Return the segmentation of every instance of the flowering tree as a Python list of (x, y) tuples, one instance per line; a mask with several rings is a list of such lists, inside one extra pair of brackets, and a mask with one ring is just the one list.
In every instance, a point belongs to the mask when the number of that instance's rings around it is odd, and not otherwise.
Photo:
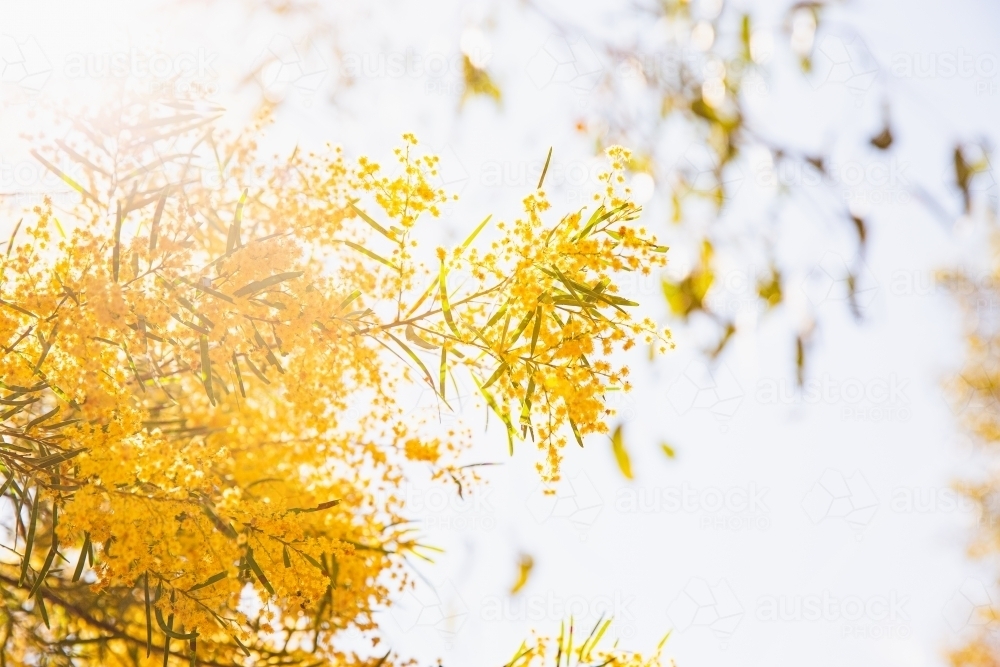
[[(663, 264), (666, 249), (634, 224), (639, 212), (622, 183), (629, 152), (611, 147), (602, 186), (590, 207), (553, 217), (541, 181), (514, 222), (483, 220), (459, 247), (426, 252), (418, 241), (449, 195), (433, 185), (438, 163), (408, 134), (389, 168), (362, 157), (353, 165), (336, 149), (293, 155), (264, 167), (256, 146), (264, 119), (236, 138), (215, 128), (218, 110), (177, 100), (124, 102), (99, 117), (74, 117), (54, 140), (41, 140), (35, 155), (81, 194), (78, 203), (61, 212), (46, 203), (17, 223), (0, 262), (0, 340), (3, 344), (0, 449), (0, 491), (4, 504), (0, 581), (3, 593), (0, 664), (135, 665), (156, 654), (165, 664), (366, 664), (366, 657), (343, 651), (336, 637), (347, 628), (376, 632), (372, 611), (410, 583), (405, 557), (428, 557), (395, 492), (415, 464), (430, 466), (433, 476), (462, 490), (475, 470), (458, 464), (469, 430), (413, 421), (401, 400), (410, 387), (425, 386), (448, 410), (457, 377), (469, 378), (511, 443), (530, 440), (539, 451), (538, 471), (545, 479), (558, 479), (561, 447), (609, 430), (603, 391), (628, 387), (628, 369), (610, 360), (612, 352), (643, 342), (665, 351), (670, 335), (629, 315), (636, 304), (616, 294), (619, 271), (648, 271)], [(560, 636), (557, 658), (619, 660), (596, 650), (598, 628), (584, 644)], [(53, 165), (64, 157), (79, 164), (84, 177), (73, 179)], [(547, 645), (541, 641), (511, 664), (533, 664)], [(389, 664), (391, 652), (367, 664)]]
[[(993, 560), (1000, 548), (1000, 482), (995, 469), (996, 446), (1000, 439), (1000, 404), (997, 393), (1000, 374), (998, 347), (1000, 336), (992, 311), (998, 298), (996, 278), (998, 269), (995, 265), (986, 280), (974, 280), (964, 273), (947, 273), (940, 278), (950, 287), (965, 310), (967, 334), (966, 361), (961, 373), (951, 379), (948, 389), (958, 405), (962, 405), (961, 420), (973, 439), (983, 447), (984, 474), (976, 479), (963, 480), (958, 489), (975, 505), (978, 519), (969, 551), (972, 557)], [(999, 611), (995, 604), (975, 609), (969, 625), (977, 627), (980, 632), (969, 641), (951, 652), (951, 662), (957, 667), (990, 667), (1000, 664), (1000, 648), (995, 631), (995, 621)]]

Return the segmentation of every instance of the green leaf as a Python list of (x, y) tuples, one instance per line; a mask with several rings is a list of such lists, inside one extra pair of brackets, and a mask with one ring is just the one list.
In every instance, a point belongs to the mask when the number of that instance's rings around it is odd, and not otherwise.
[(57, 175), (72, 188), (81, 194), (98, 204), (100, 203), (96, 196), (92, 194), (46, 159), (39, 154), (36, 150), (33, 149), (29, 152), (44, 165), (49, 170)]
[(422, 360), (404, 343), (392, 334), (387, 332), (385, 333), (403, 349), (406, 353), (420, 368), (423, 372), (427, 381), (432, 389), (434, 388), (434, 383), (431, 375)]
[(542, 188), (544, 180), (548, 170), (553, 151), (553, 147), (550, 147), (548, 152), (538, 184), (536, 189), (540, 190)]
[(393, 234), (392, 234), (358, 207), (357, 207), (352, 200), (349, 205), (357, 215), (374, 229), (387, 238), (391, 240), (395, 240)]
[(51, 410), (32, 420), (25, 425), (24, 429), (25, 433), (35, 426), (47, 420), (59, 412), (60, 408), (61, 407), (57, 406)]
[(527, 429), (531, 427), (531, 421), (530, 416), (532, 404), (532, 397), (536, 386), (534, 377), (531, 377), (528, 383), (524, 398), (522, 402), (522, 411), (520, 417), (520, 422), (523, 426), (522, 432), (526, 435)]
[[(147, 658), (150, 656), (152, 644), (152, 621), (151, 606), (149, 590), (149, 574), (147, 570), (144, 576), (144, 595), (147, 637), (146, 644), (146, 654)], [(86, 538), (89, 540), (89, 533)]]
[(50, 625), (48, 614), (45, 605), (43, 595), (40, 589), (36, 594), (36, 603), (45, 624), (48, 629)]
[(515, 431), (509, 417), (501, 411), (495, 399), (484, 387), (478, 377), (472, 375), (474, 381), (486, 400), (488, 405), (506, 426), (508, 439), (509, 451), (510, 455), (513, 455), (513, 439)]
[(212, 585), (224, 579), (228, 576), (227, 571), (223, 570), (214, 575), (213, 575), (206, 580), (188, 589), (188, 592), (192, 592)]
[(571, 417), (569, 421), (576, 440), (579, 446), (583, 449), (584, 445), (581, 435), (575, 422)]
[(266, 384), (270, 384), (270, 381), (266, 377), (257, 367), (250, 358), (248, 355), (243, 355), (246, 361), (251, 370), (260, 380)]
[(484, 219), (466, 239), (461, 245), (459, 249), (459, 256), (468, 247), (492, 218), (492, 213)]
[(338, 312), (342, 312), (348, 305), (361, 296), (361, 291), (356, 289), (357, 290), (352, 291), (350, 295), (344, 299), (338, 307)]
[[(193, 281), (189, 281), (185, 279), (181, 279), (184, 283), (197, 290), (230, 303), (235, 303), (234, 299), (228, 295), (212, 288), (205, 284), (201, 284)], [(204, 278), (205, 282), (208, 282), (208, 278)]]
[(246, 559), (248, 564), (256, 577), (271, 596), (275, 596), (275, 591), (254, 558), (252, 548), (247, 549)]
[(365, 255), (373, 259), (394, 270), (399, 270), (399, 268), (390, 261), (367, 249), (353, 242), (344, 240), (340, 242)]
[(412, 324), (408, 324), (405, 330), (405, 335), (406, 339), (425, 350), (435, 350), (442, 346), (433, 344), (425, 340), (417, 334)]
[(34, 544), (35, 534), (40, 503), (40, 497), (36, 490), (36, 495), (31, 509), (30, 520), (26, 537), (25, 551), (22, 560), (20, 577), (18, 586), (23, 586), (25, 582), (30, 564), (30, 557)]
[(297, 278), (303, 275), (304, 271), (294, 271), (290, 272), (284, 272), (259, 281), (255, 281), (248, 284), (234, 292), (232, 296), (241, 297), (258, 292), (287, 280)]
[[(612, 622), (611, 619), (606, 619), (597, 632), (593, 637), (593, 640), (588, 643), (586, 654), (581, 650), (581, 658), (589, 660), (590, 654), (600, 641), (603, 636)], [(600, 621), (598, 621), (599, 625)]]
[(234, 351), (232, 355), (232, 362), (238, 384), (241, 394), (245, 398), (246, 396), (245, 387), (243, 381), (241, 372), (239, 366), (237, 357), (235, 351)]
[(445, 396), (447, 372), (447, 347), (443, 346), (441, 348), (441, 356), (439, 374), (439, 393), (443, 400)]
[(509, 301), (504, 303), (488, 321), (484, 327), (484, 330), (489, 328), (495, 324), (506, 312), (508, 307)]
[(212, 522), (216, 529), (230, 539), (237, 539), (237, 533), (231, 524), (227, 523), (215, 512), (213, 508), (208, 505), (207, 501), (203, 501), (200, 506), (205, 514)]
[(311, 508), (292, 508), (287, 511), (290, 513), (311, 513), (321, 511), (339, 505), (342, 499), (336, 499), (334, 500), (328, 501), (321, 503), (315, 507)]
[(116, 223), (114, 233), (113, 262), (113, 278), (115, 283), (119, 281), (120, 263), (120, 257), (121, 245), (120, 238), (123, 218), (120, 199), (117, 204), (117, 212)]
[(213, 387), (211, 365), (207, 336), (203, 335), (199, 338), (200, 344), (200, 348), (202, 372), (202, 379), (208, 396), (213, 406), (216, 401), (214, 396)]
[(22, 307), (15, 304), (0, 300), (0, 305), (8, 307), (21, 313), (37, 319), (38, 316)]
[(149, 242), (149, 251), (151, 252), (155, 250), (158, 238), (158, 230), (159, 224), (165, 205), (169, 188), (169, 186), (164, 188), (163, 192), (157, 204), (154, 214), (151, 226)]
[(527, 327), (537, 311), (533, 310), (528, 313), (522, 320), (518, 326), (508, 344), (513, 345), (520, 337)]
[(266, 350), (266, 359), (277, 368), (280, 373), (284, 374), (284, 371), (277, 358), (274, 354), (270, 347), (257, 330), (255, 325), (253, 325), (255, 340), (259, 346)]
[(509, 366), (506, 362), (502, 362), (482, 387), (482, 389), (486, 389), (490, 386), (501, 377), (504, 372), (509, 370)]
[(54, 538), (53, 542), (42, 568), (39, 572), (33, 585), (28, 595), (30, 597), (34, 596), (40, 589), (44, 582), (44, 580), (48, 573), (57, 551), (58, 540)]
[(581, 240), (587, 236), (596, 226), (625, 209), (627, 205), (623, 205), (609, 211), (608, 212), (602, 204), (594, 212), (586, 225), (573, 239), (577, 241)]
[(77, 565), (73, 575), (72, 580), (75, 584), (81, 577), (86, 563), (86, 559), (91, 541), (89, 532), (85, 532), (84, 542), (81, 548)]
[(624, 446), (622, 434), (622, 426), (618, 425), (615, 429), (612, 436), (612, 445), (614, 456), (619, 467), (624, 476), (628, 479), (633, 479), (633, 475), (629, 456)]
[(460, 335), (454, 321), (447, 292), (447, 267), (442, 259), (439, 275), (439, 284), (442, 312), (445, 320), (449, 327), (456, 336), (460, 338)]
[(287, 545), (283, 545), (282, 553), (283, 563), (285, 568), (291, 568), (292, 566), (288, 549)]
[(251, 653), (247, 647), (241, 642), (239, 638), (234, 635), (232, 637), (238, 646), (248, 658), (251, 656)]
[(229, 229), (227, 240), (227, 247), (226, 254), (229, 255), (236, 249), (242, 247), (241, 238), (241, 225), (244, 207), (248, 194), (248, 189), (245, 188), (238, 202), (234, 216), (234, 220)]
[(21, 218), (16, 225), (11, 235), (7, 245), (6, 257), (9, 258), (14, 245), (14, 241), (21, 225), (23, 221), (23, 218)]
[(171, 313), (171, 317), (180, 323), (188, 327), (202, 335), (207, 335), (211, 332), (208, 329), (187, 321), (183, 319), (179, 316), (177, 314)]
[(167, 637), (182, 640), (190, 640), (198, 638), (198, 631), (193, 631), (190, 633), (183, 633), (177, 632), (172, 629), (173, 619), (173, 614), (170, 615), (166, 623), (163, 619), (162, 612), (158, 606), (154, 612), (158, 623), (161, 629)]
[(529, 357), (533, 357), (540, 331), (540, 327), (542, 319), (541, 310), (541, 306), (537, 306), (535, 313), (535, 318), (530, 347)]

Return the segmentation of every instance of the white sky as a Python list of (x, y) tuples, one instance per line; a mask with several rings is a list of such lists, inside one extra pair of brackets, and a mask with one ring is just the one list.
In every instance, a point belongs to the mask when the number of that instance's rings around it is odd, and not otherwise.
[[(748, 101), (754, 119), (771, 138), (833, 152), (845, 183), (835, 189), (868, 200), (871, 240), (864, 279), (865, 322), (856, 324), (820, 274), (775, 314), (756, 317), (745, 287), (765, 266), (735, 250), (724, 257), (726, 291), (715, 294), (738, 313), (739, 333), (717, 367), (705, 369), (698, 351), (709, 346), (705, 328), (676, 329), (678, 349), (652, 366), (636, 355), (636, 391), (619, 404), (637, 478), (627, 485), (615, 467), (609, 446), (596, 437), (584, 451), (567, 451), (566, 478), (555, 506), (541, 495), (527, 448), (508, 461), (498, 432), (478, 441), (468, 461), (506, 461), (485, 473), (491, 483), (468, 503), (413, 482), (413, 512), (425, 520), (429, 542), (447, 548), (436, 566), (418, 566), (427, 583), (381, 618), (390, 645), (405, 655), (457, 665), (502, 665), (531, 630), (555, 634), (564, 615), (574, 611), (587, 631), (602, 611), (617, 611), (616, 633), (625, 647), (647, 651), (672, 627), (667, 653), (681, 665), (830, 665), (928, 666), (945, 664), (943, 652), (969, 636), (969, 605), (997, 598), (993, 570), (964, 556), (975, 518), (949, 489), (954, 480), (976, 474), (985, 464), (955, 424), (962, 411), (948, 402), (939, 386), (961, 364), (962, 346), (960, 312), (930, 277), (937, 267), (981, 267), (986, 250), (981, 226), (972, 221), (945, 224), (914, 202), (911, 187), (921, 183), (956, 215), (959, 203), (946, 187), (951, 147), (957, 139), (993, 138), (1000, 104), (1000, 53), (999, 6), (985, 1), (874, 1), (837, 13), (830, 54), (843, 45), (855, 74), (868, 72), (857, 51), (862, 42), (884, 68), (872, 84), (805, 81), (776, 62), (771, 77)], [(460, 237), (489, 211), (509, 219), (534, 184), (521, 170), (536, 168), (554, 145), (553, 196), (567, 209), (581, 197), (575, 178), (591, 166), (592, 145), (572, 127), (596, 97), (545, 76), (544, 63), (556, 31), (516, 3), (341, 3), (330, 14), (342, 59), (321, 39), (299, 41), (321, 28), (309, 21), (245, 13), (232, 1), (206, 8), (130, 2), (81, 3), (0, 1), (3, 69), (0, 188), (9, 193), (44, 189), (17, 134), (36, 87), (45, 95), (85, 97), (94, 84), (70, 67), (95, 54), (132, 52), (205, 65), (201, 82), (238, 126), (262, 91), (258, 84), (233, 85), (266, 49), (292, 42), (303, 76), (271, 71), (264, 92), (285, 98), (270, 138), (275, 147), (340, 143), (352, 154), (386, 155), (406, 130), (443, 155), (446, 184), (462, 194), (442, 223), (445, 236)], [(505, 95), (501, 109), (480, 98), (457, 114), (457, 69), (438, 78), (377, 68), (379, 55), (410, 54), (421, 67), (454, 66), (463, 29), (479, 26), (486, 36), (489, 65)], [(567, 3), (544, 3), (551, 14), (565, 17), (579, 63), (586, 59), (582, 29), (627, 45), (632, 35), (654, 42), (661, 27), (636, 18), (625, 3)], [(780, 226), (782, 257), (836, 272), (851, 250), (835, 224), (804, 204)], [(811, 305), (823, 322), (808, 372), (821, 385), (818, 400), (795, 399), (791, 331)], [(748, 154), (738, 168), (743, 179), (726, 230), (768, 220), (757, 154)], [(888, 91), (896, 143), (891, 154), (876, 154), (865, 142), (879, 127), (882, 90)], [(536, 566), (527, 587), (513, 599), (508, 594), (520, 552), (533, 554)], [(893, 63), (934, 57), (934, 76), (892, 76)], [(368, 73), (330, 102), (341, 66), (360, 61)], [(649, 227), (667, 233), (663, 180), (646, 210)], [(950, 73), (941, 56), (972, 56), (972, 76)], [(673, 235), (672, 272), (685, 268), (685, 236)], [(662, 315), (663, 308), (656, 284), (635, 288)], [(671, 461), (658, 448), (665, 439), (679, 452)], [(853, 182), (852, 168), (867, 170), (868, 178)], [(600, 71), (620, 71), (604, 58)], [(765, 17), (775, 10), (752, 3)]]

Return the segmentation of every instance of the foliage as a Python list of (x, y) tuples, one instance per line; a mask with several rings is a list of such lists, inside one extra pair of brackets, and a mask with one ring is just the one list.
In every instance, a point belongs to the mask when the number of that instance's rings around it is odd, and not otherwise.
[(551, 664), (554, 658), (555, 667), (635, 667), (652, 667), (660, 665), (662, 649), (669, 637), (669, 632), (660, 642), (653, 656), (646, 658), (639, 654), (626, 652), (617, 649), (617, 641), (610, 649), (602, 647), (601, 643), (612, 622), (611, 619), (599, 619), (587, 635), (582, 637), (576, 634), (573, 620), (569, 619), (568, 624), (564, 622), (555, 641), (547, 637), (536, 637), (530, 642), (523, 642), (513, 658), (503, 667), (544, 667)]
[[(960, 407), (961, 424), (983, 448), (981, 455), (985, 459), (984, 474), (977, 479), (963, 480), (957, 487), (975, 506), (978, 519), (969, 552), (974, 558), (993, 560), (1000, 551), (1000, 481), (994, 465), (1000, 440), (1000, 403), (997, 392), (1000, 381), (1000, 330), (991, 312), (998, 297), (998, 266), (994, 267), (987, 280), (973, 280), (965, 272), (943, 273), (939, 278), (951, 290), (965, 310), (967, 334), (966, 360), (962, 371), (947, 383), (947, 389), (954, 404)], [(951, 653), (951, 662), (957, 667), (990, 667), (1000, 662), (1000, 648), (997, 644), (994, 628), (1000, 610), (994, 605), (974, 610), (975, 617), (970, 619), (970, 625), (978, 626), (979, 632), (973, 639)]]
[[(609, 357), (641, 340), (666, 350), (669, 335), (629, 315), (634, 303), (616, 294), (615, 274), (663, 265), (665, 249), (632, 224), (639, 213), (622, 182), (628, 151), (609, 148), (610, 167), (591, 207), (553, 219), (542, 187), (526, 196), (522, 218), (495, 224), (495, 241), (476, 243), (489, 217), (458, 247), (428, 255), (417, 242), (449, 195), (433, 185), (439, 164), (408, 134), (389, 168), (362, 157), (353, 165), (334, 147), (266, 163), (256, 150), (266, 118), (236, 138), (218, 130), (219, 109), (177, 100), (154, 103), (131, 99), (96, 116), (71, 116), (35, 155), (81, 193), (80, 202), (64, 212), (40, 205), (13, 232), (0, 265), (0, 339), (2, 354), (1, 492), (9, 518), (0, 565), (3, 599), (2, 660), (18, 664), (133, 665), (156, 653), (166, 664), (363, 664), (366, 658), (342, 651), (336, 637), (349, 627), (375, 634), (374, 610), (411, 582), (405, 559), (430, 556), (408, 520), (398, 490), (415, 464), (429, 467), (434, 478), (464, 488), (476, 469), (458, 464), (470, 431), (415, 420), (404, 399), (411, 387), (426, 387), (447, 410), (459, 379), (471, 378), (510, 441), (533, 440), (541, 455), (539, 473), (557, 480), (561, 446), (608, 429), (602, 393), (613, 386), (628, 389), (628, 370)], [(84, 177), (74, 179), (54, 167), (58, 156), (77, 162)]]

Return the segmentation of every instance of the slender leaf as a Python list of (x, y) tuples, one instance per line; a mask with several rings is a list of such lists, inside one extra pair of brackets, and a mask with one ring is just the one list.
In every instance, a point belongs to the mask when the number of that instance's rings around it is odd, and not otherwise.
[(374, 229), (387, 238), (394, 240), (394, 235), (387, 230), (373, 219), (366, 213), (358, 207), (357, 207), (353, 201), (348, 203), (357, 215)]
[(548, 152), (538, 184), (536, 189), (540, 190), (542, 188), (544, 180), (548, 170), (553, 151), (553, 147), (550, 147)]
[(197, 638), (199, 633), (195, 631), (188, 633), (175, 632), (172, 627), (174, 615), (170, 614), (167, 622), (164, 621), (162, 612), (158, 606), (154, 611), (155, 616), (160, 628), (168, 638), (183, 640), (189, 640)]
[(270, 595), (275, 596), (275, 591), (254, 558), (252, 548), (247, 548), (246, 559), (249, 566), (257, 578)]
[(397, 266), (390, 261), (354, 242), (344, 240), (340, 242), (365, 255), (394, 270), (400, 270)]
[(250, 358), (248, 355), (243, 355), (246, 361), (251, 370), (260, 380), (266, 384), (270, 384), (270, 381), (266, 377), (257, 367)]
[(115, 228), (114, 233), (113, 264), (113, 278), (116, 283), (119, 281), (121, 245), (121, 230), (123, 222), (121, 203), (120, 199), (117, 203), (117, 211)]
[(227, 241), (227, 247), (226, 254), (229, 255), (236, 249), (242, 247), (240, 235), (244, 206), (246, 202), (249, 190), (245, 188), (237, 204), (234, 220), (229, 229)]
[[(147, 658), (150, 656), (152, 644), (152, 619), (150, 598), (149, 589), (149, 574), (147, 570), (144, 576), (144, 597), (145, 607), (146, 629), (146, 654)], [(89, 540), (89, 533), (86, 538)]]
[(30, 558), (34, 544), (39, 508), (41, 501), (37, 492), (32, 505), (29, 524), (26, 539), (25, 551), (22, 559), (21, 572), (18, 586), (23, 586), (25, 582), (30, 564)]
[(447, 346), (441, 346), (441, 356), (439, 374), (439, 393), (443, 400), (446, 392), (447, 364)]
[(169, 188), (169, 186), (164, 188), (163, 192), (158, 200), (151, 225), (149, 241), (149, 252), (155, 251), (157, 245), (159, 225), (165, 205)]
[(222, 570), (201, 583), (195, 585), (188, 590), (188, 592), (193, 592), (200, 589), (208, 587), (226, 578), (228, 574), (226, 570)]
[(216, 403), (213, 388), (211, 362), (209, 351), (208, 340), (207, 336), (203, 335), (199, 338), (202, 372), (202, 379), (208, 396), (213, 405)]
[(14, 241), (18, 232), (23, 221), (23, 216), (15, 226), (13, 231), (8, 242), (6, 253), (6, 257), (10, 257), (11, 252), (14, 246)]
[(622, 433), (622, 426), (618, 425), (615, 429), (612, 436), (612, 445), (614, 456), (619, 467), (624, 476), (628, 479), (634, 479), (629, 456), (624, 445)]
[(386, 332), (388, 336), (402, 348), (406, 353), (420, 368), (424, 372), (425, 377), (432, 389), (434, 388), (434, 383), (431, 374), (421, 359), (404, 343), (391, 333)]
[(234, 351), (232, 355), (232, 362), (241, 395), (245, 398), (246, 394), (241, 372), (239, 366), (237, 357), (235, 351)]
[(86, 563), (86, 559), (90, 544), (90, 536), (89, 532), (85, 532), (84, 542), (81, 548), (78, 561), (72, 580), (74, 583), (78, 581), (82, 575)]
[(459, 253), (460, 255), (468, 247), (492, 218), (492, 214), (490, 214), (479, 224), (460, 246)]
[(47, 611), (44, 601), (43, 593), (40, 589), (35, 595), (36, 599), (36, 604), (45, 625), (48, 629), (50, 626), (49, 617)]
[(98, 204), (100, 203), (96, 196), (91, 193), (71, 178), (42, 156), (35, 150), (33, 149), (29, 152), (44, 165), (48, 170), (53, 172), (58, 176), (72, 188), (81, 194)]
[(233, 293), (233, 297), (241, 297), (261, 291), (279, 283), (302, 276), (304, 272), (300, 271), (291, 271), (274, 275), (262, 280), (252, 282), (239, 289)]
[(30, 597), (34, 596), (36, 592), (39, 592), (44, 580), (48, 573), (57, 552), (58, 540), (54, 538), (50, 549), (41, 569), (38, 574), (31, 590), (28, 595)]
[(347, 305), (348, 305), (361, 296), (361, 291), (356, 289), (342, 301), (338, 307), (338, 312), (342, 312)]

